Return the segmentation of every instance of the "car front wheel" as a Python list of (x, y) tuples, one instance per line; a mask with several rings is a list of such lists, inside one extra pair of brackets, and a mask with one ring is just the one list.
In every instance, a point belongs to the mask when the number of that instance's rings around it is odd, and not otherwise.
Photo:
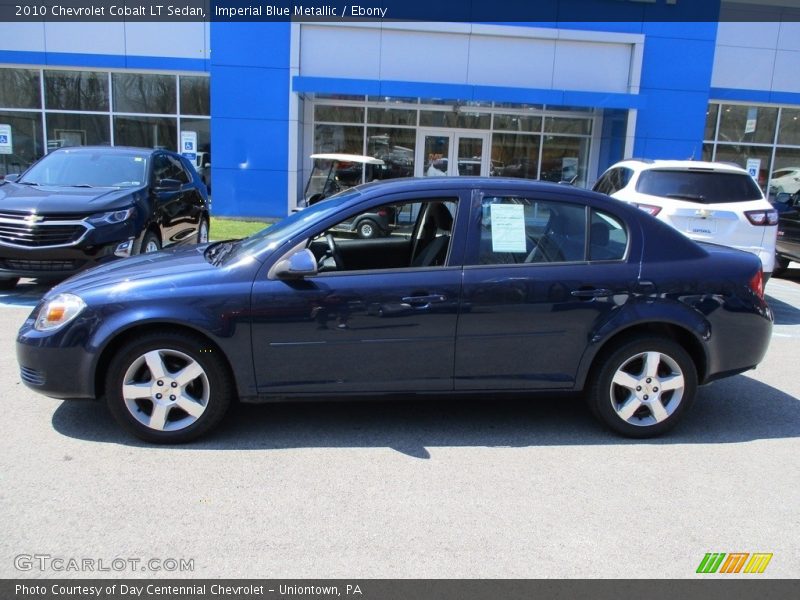
[(161, 248), (161, 244), (159, 239), (157, 235), (151, 231), (147, 231), (144, 236), (141, 243), (140, 250), (140, 254), (158, 252)]
[(619, 346), (601, 362), (590, 385), (589, 396), (590, 407), (597, 417), (610, 428), (625, 436), (639, 438), (657, 436), (672, 428), (689, 408), (694, 398), (697, 385), (697, 373), (693, 360), (682, 346), (669, 339), (661, 338), (637, 337)]
[(159, 443), (180, 443), (192, 440), (206, 433), (218, 424), (228, 409), (233, 393), (234, 387), (227, 369), (214, 350), (200, 338), (180, 332), (160, 332), (142, 336), (127, 343), (119, 350), (109, 366), (106, 384), (106, 398), (111, 413), (124, 428), (145, 441)]

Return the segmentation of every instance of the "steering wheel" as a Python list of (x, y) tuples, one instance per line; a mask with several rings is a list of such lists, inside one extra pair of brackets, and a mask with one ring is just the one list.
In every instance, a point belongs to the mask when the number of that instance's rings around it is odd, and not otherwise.
[(336, 245), (333, 235), (329, 232), (325, 236), (329, 249), (327, 253), (333, 260), (336, 266), (337, 270), (341, 270), (343, 267), (343, 261), (341, 255), (337, 246)]

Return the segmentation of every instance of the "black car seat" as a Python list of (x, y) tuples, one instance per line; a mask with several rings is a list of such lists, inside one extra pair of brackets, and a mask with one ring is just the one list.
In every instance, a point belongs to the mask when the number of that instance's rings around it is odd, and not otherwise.
[(443, 265), (446, 258), (451, 236), (453, 221), (451, 214), (443, 202), (436, 202), (429, 205), (414, 257), (411, 266), (418, 267), (438, 266)]

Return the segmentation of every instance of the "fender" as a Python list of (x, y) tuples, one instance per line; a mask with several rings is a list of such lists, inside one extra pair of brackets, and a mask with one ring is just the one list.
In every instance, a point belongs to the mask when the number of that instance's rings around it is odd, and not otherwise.
[[(91, 356), (90, 371), (90, 381), (94, 382), (101, 356), (113, 342), (134, 329), (154, 325), (167, 328), (171, 325), (183, 329), (189, 329), (212, 341), (223, 354), (222, 358), (231, 366), (240, 397), (253, 395), (256, 389), (250, 345), (251, 330), (249, 305), (243, 304), (239, 306), (228, 305), (223, 312), (214, 314), (184, 303), (172, 306), (166, 303), (158, 305), (135, 306), (100, 319), (101, 325), (90, 331), (84, 347)], [(213, 349), (201, 348), (201, 352)], [(249, 300), (249, 294), (244, 296)]]
[(637, 297), (626, 303), (605, 322), (599, 323), (588, 341), (588, 345), (580, 360), (576, 378), (576, 388), (580, 389), (584, 387), (590, 369), (599, 352), (608, 341), (615, 336), (639, 325), (651, 326), (660, 324), (676, 326), (692, 335), (702, 349), (707, 364), (709, 359), (708, 342), (711, 336), (711, 324), (701, 312), (682, 302), (666, 298)]

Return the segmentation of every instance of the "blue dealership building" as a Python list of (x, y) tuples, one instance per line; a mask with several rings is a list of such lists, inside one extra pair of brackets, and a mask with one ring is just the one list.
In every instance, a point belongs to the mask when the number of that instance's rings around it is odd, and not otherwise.
[[(686, 19), (689, 0), (560, 0), (558, 18), (534, 22), (472, 22), (380, 20), (222, 21), (0, 22), (0, 125), (9, 125), (12, 143), (0, 153), (0, 175), (16, 172), (54, 148), (80, 144), (159, 146), (177, 150), (186, 132), (196, 137), (200, 168), (209, 163), (215, 215), (277, 217), (287, 214), (302, 197), (314, 152), (360, 153), (384, 159), (382, 171), (362, 170), (351, 176), (362, 180), (436, 173), (523, 177), (590, 185), (607, 166), (625, 157), (721, 160), (752, 167), (765, 191), (774, 172), (800, 165), (800, 26), (790, 0), (707, 2), (717, 20)], [(579, 9), (588, 5), (612, 10), (622, 5), (640, 10), (641, 19), (581, 21)], [(658, 18), (651, 18), (650, 7), (659, 9)]]

